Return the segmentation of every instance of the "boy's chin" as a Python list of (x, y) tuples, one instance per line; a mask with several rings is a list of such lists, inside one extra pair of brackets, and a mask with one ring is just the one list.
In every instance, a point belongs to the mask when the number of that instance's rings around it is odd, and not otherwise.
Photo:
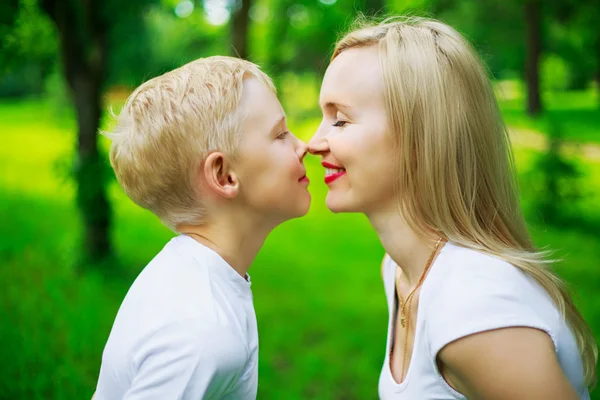
[(285, 214), (284, 221), (299, 218), (305, 216), (308, 212), (310, 208), (311, 200), (309, 193), (305, 199), (299, 199), (294, 205), (294, 207), (289, 209)]
[(311, 198), (310, 194), (308, 194), (306, 199), (304, 199), (298, 203), (295, 214), (290, 218), (298, 218), (306, 215), (309, 211), (311, 202)]

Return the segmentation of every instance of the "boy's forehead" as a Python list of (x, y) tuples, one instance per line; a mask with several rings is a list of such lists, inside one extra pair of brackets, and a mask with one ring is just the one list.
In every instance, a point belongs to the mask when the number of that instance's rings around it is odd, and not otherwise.
[(283, 113), (282, 107), (275, 93), (268, 87), (255, 77), (245, 78), (240, 103), (240, 107), (246, 119), (267, 119), (273, 122), (273, 118), (280, 117)]

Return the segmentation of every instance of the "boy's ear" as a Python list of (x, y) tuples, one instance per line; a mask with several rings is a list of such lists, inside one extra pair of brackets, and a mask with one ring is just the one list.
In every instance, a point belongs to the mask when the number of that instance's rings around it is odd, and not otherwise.
[(203, 171), (203, 176), (208, 187), (215, 193), (226, 198), (235, 198), (239, 192), (239, 181), (237, 175), (231, 169), (231, 164), (223, 153), (219, 152), (213, 152), (205, 160)]

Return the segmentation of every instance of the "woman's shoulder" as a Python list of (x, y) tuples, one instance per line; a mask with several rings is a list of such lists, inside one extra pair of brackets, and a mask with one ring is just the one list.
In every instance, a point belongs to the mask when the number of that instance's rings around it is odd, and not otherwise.
[(518, 319), (517, 315), (531, 314), (544, 315), (548, 321), (556, 319), (556, 309), (549, 295), (531, 275), (501, 257), (449, 243), (449, 247), (442, 255), (440, 265), (436, 265), (435, 277), (428, 290), (428, 307), (444, 313), (451, 310), (468, 318), (474, 317), (491, 319), (490, 313), (504, 311), (507, 317)]
[(482, 285), (490, 284), (495, 286), (499, 284), (512, 286), (525, 284), (527, 285), (531, 283), (530, 279), (526, 273), (500, 256), (491, 254), (473, 249), (460, 246), (449, 242), (440, 260), (440, 264), (438, 269), (444, 270), (444, 286), (459, 285), (463, 288), (470, 283), (474, 285), (478, 288)]
[(549, 295), (533, 277), (501, 257), (455, 245), (451, 245), (450, 249), (440, 261), (436, 282), (428, 289), (428, 314), (432, 320), (443, 320), (450, 314), (457, 320), (471, 324), (497, 326), (505, 324), (514, 325), (521, 323), (528, 327), (532, 321), (540, 320), (540, 327), (555, 326), (558, 316), (557, 311)]
[(560, 317), (557, 310), (547, 292), (528, 274), (500, 257), (455, 245), (451, 245), (437, 267), (436, 281), (427, 290), (425, 317), (429, 338), (434, 354), (447, 344), (462, 337), (484, 331), (517, 326), (534, 328), (547, 332), (556, 346), (556, 335), (560, 325)]

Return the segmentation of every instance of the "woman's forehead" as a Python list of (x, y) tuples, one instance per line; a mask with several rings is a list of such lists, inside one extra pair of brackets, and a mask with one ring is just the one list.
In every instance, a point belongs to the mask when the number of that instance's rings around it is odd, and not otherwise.
[(326, 72), (321, 89), (320, 102), (322, 108), (328, 104), (346, 104), (351, 106), (353, 102), (372, 99), (375, 96), (383, 95), (383, 76), (379, 60), (379, 53), (377, 47), (371, 46), (360, 48), (350, 49), (343, 52), (333, 60)]

